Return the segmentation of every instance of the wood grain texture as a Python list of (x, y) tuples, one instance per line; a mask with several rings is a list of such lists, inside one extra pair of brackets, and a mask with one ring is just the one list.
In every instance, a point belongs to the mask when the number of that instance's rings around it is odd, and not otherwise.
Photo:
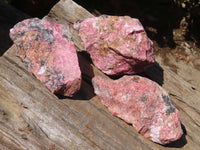
[[(176, 74), (163, 64), (159, 62), (150, 68), (142, 74), (159, 83), (168, 91), (173, 102), (180, 111), (184, 131), (185, 135), (179, 140), (166, 146), (162, 146), (154, 143), (146, 139), (135, 131), (133, 127), (120, 119), (111, 115), (105, 107), (101, 104), (99, 99), (94, 93), (91, 84), (91, 78), (96, 75), (101, 75), (107, 77), (94, 66), (91, 62), (88, 55), (84, 52), (82, 52), (83, 48), (80, 40), (77, 36), (77, 32), (71, 28), (78, 53), (79, 61), (82, 73), (83, 80), (81, 90), (72, 100), (64, 97), (58, 97), (53, 94), (38, 81), (32, 74), (27, 71), (19, 58), (15, 56), (16, 47), (13, 45), (0, 59), (0, 145), (0, 149), (26, 150), (50, 150), (75, 149), (79, 150), (82, 149), (86, 150), (90, 149), (117, 150), (133, 150), (148, 150), (187, 149), (199, 149), (200, 145), (200, 93), (198, 89), (194, 90), (191, 85)], [(62, 0), (54, 6), (50, 12), (44, 19), (55, 21), (72, 26), (73, 22), (79, 19), (87, 18), (92, 16), (89, 12), (71, 0)], [(159, 55), (155, 58), (159, 60)]]

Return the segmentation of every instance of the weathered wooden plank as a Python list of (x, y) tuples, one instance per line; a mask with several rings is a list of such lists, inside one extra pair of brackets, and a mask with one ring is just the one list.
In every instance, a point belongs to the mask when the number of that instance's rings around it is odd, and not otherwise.
[[(35, 149), (39, 150), (46, 149), (131, 149), (159, 149), (163, 150), (172, 148), (177, 149), (198, 149), (200, 146), (200, 129), (199, 98), (200, 94), (198, 90), (192, 90), (192, 86), (160, 62), (161, 67), (157, 64), (147, 70), (143, 75), (147, 76), (163, 85), (163, 87), (167, 89), (171, 95), (172, 100), (180, 111), (182, 124), (184, 125), (187, 134), (178, 141), (166, 146), (162, 146), (154, 143), (144, 138), (136, 132), (132, 126), (127, 124), (118, 118), (113, 117), (94, 94), (91, 84), (91, 78), (95, 75), (101, 75), (107, 77), (94, 66), (89, 59), (87, 54), (83, 52), (79, 52), (79, 60), (84, 80), (80, 91), (74, 99), (63, 98), (59, 98), (47, 90), (32, 74), (27, 71), (19, 58), (15, 56), (15, 51), (16, 47), (12, 46), (0, 60), (0, 144), (0, 149)], [(71, 0), (62, 0), (54, 6), (49, 14), (45, 19), (67, 24), (71, 26), (74, 21), (92, 16), (89, 12), (78, 5)], [(77, 31), (70, 29), (73, 33), (74, 41), (77, 47), (77, 51), (82, 51), (83, 48), (80, 40), (77, 36)], [(156, 60), (160, 60), (158, 55)]]

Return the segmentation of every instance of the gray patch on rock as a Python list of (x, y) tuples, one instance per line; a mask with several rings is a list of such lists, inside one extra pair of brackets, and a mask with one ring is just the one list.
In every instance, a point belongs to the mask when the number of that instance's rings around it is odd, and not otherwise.
[(165, 95), (162, 95), (163, 100), (166, 106), (169, 107), (166, 111), (166, 114), (169, 115), (174, 112), (175, 112), (175, 107), (172, 103), (172, 102), (169, 97), (170, 96)]
[(101, 15), (100, 17), (104, 19), (110, 17), (107, 15)]
[(43, 39), (51, 44), (53, 44), (55, 39), (54, 40), (53, 31), (52, 30), (44, 29), (42, 31), (42, 37)]
[(62, 33), (63, 31), (62, 37), (67, 39), (69, 41), (73, 41), (72, 38), (72, 36), (68, 28), (64, 26), (63, 28), (62, 26)]
[(146, 101), (147, 103), (148, 99), (146, 96), (142, 96), (140, 99), (141, 101), (145, 103)]
[(24, 64), (27, 70), (29, 70), (33, 69), (33, 67), (32, 60), (28, 57), (26, 57), (23, 62), (24, 62)]
[(48, 42), (50, 43), (48, 44), (53, 44), (55, 40), (53, 35), (53, 31), (48, 29), (46, 29), (44, 28), (42, 20), (38, 19), (31, 19), (29, 22), (29, 29), (34, 29), (42, 34), (42, 39), (43, 39)]
[(30, 28), (35, 28), (41, 30), (39, 29), (43, 29), (42, 21), (39, 19), (30, 19), (29, 24)]

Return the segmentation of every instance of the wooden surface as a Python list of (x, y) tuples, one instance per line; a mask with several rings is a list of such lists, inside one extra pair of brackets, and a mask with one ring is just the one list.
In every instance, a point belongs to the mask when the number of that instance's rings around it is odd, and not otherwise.
[[(143, 75), (151, 79), (156, 81), (160, 84), (168, 91), (173, 102), (180, 111), (182, 125), (185, 135), (179, 140), (166, 146), (153, 143), (137, 133), (132, 126), (127, 124), (120, 119), (111, 115), (105, 107), (101, 104), (99, 99), (94, 93), (91, 84), (91, 78), (95, 75), (99, 75), (106, 76), (93, 66), (89, 57), (85, 52), (82, 52), (83, 47), (81, 45), (80, 40), (77, 36), (77, 32), (72, 29), (73, 35), (79, 58), (79, 62), (81, 67), (83, 80), (81, 90), (73, 99), (58, 97), (51, 93), (30, 73), (26, 70), (23, 64), (19, 58), (15, 56), (16, 47), (13, 45), (0, 59), (0, 149), (5, 150), (9, 149), (18, 150), (56, 150), (63, 149), (76, 150), (101, 149), (106, 150), (111, 149), (118, 150), (151, 150), (155, 149), (159, 150), (174, 149), (196, 150), (200, 149), (200, 90), (194, 87), (172, 71), (160, 61), (160, 56), (156, 56), (157, 63), (146, 71)], [(44, 19), (55, 21), (60, 23), (67, 24), (71, 26), (74, 21), (92, 16), (89, 12), (71, 0), (62, 0), (54, 6), (49, 14)]]

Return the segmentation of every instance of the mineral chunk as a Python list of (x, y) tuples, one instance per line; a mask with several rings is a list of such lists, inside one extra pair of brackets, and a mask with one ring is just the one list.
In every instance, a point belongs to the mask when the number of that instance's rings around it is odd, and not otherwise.
[(172, 141), (179, 139), (183, 134), (181, 126), (180, 119), (179, 111), (175, 108), (170, 99), (166, 91), (156, 83), (146, 78), (134, 75), (136, 76), (125, 76), (115, 81), (98, 76), (94, 77), (92, 80), (95, 92), (102, 102), (114, 116), (117, 116), (122, 119), (128, 123), (132, 124), (133, 126), (138, 132), (154, 142), (161, 144), (166, 144)]
[(69, 32), (68, 27), (57, 23), (46, 21), (35, 18), (33, 19), (28, 19), (21, 22), (15, 25), (13, 29), (10, 30), (10, 36), (13, 41), (17, 47), (17, 55), (24, 61), (25, 67), (37, 77), (51, 92), (60, 94), (66, 96), (71, 96), (80, 89), (81, 81), (81, 72), (79, 67), (78, 60), (74, 44), (72, 41), (71, 36)]
[(153, 45), (152, 41), (148, 38), (146, 33), (144, 29), (139, 20), (126, 16), (120, 16), (122, 17), (114, 16), (108, 16), (104, 15), (99, 17), (88, 18), (84, 20), (79, 20), (74, 24), (74, 28), (79, 29), (79, 35), (82, 40), (86, 50), (90, 55), (94, 63), (100, 70), (109, 75), (135, 74), (144, 71), (145, 68), (154, 63), (153, 49)]

